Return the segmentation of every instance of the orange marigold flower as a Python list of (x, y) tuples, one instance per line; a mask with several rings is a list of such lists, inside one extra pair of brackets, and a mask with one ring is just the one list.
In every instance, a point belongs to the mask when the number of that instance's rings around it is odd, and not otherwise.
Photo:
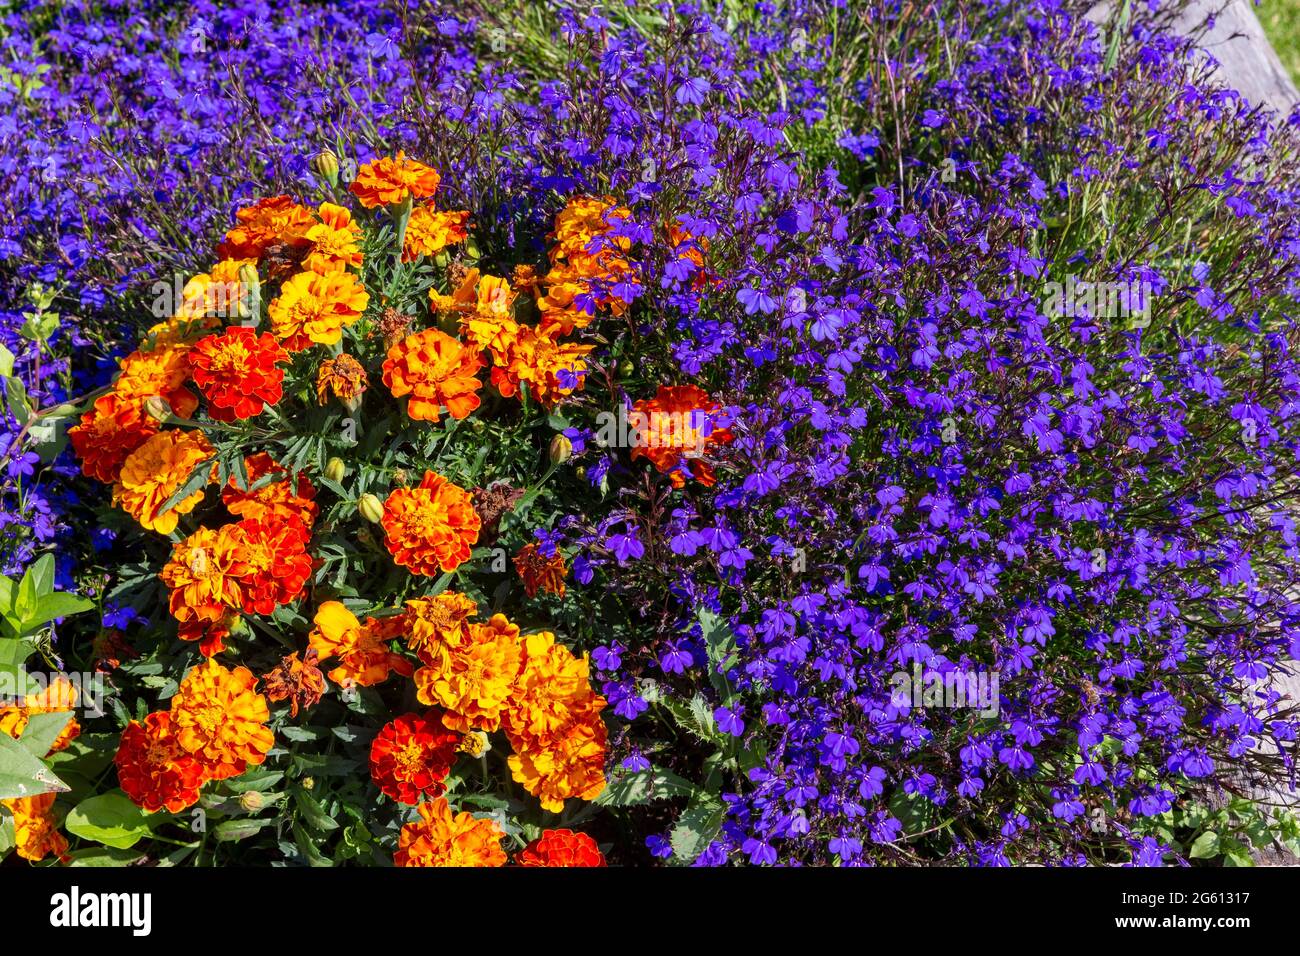
[[(314, 501), (316, 490), (304, 472), (298, 473), (296, 482), (290, 480), (287, 469), (275, 462), (268, 453), (262, 452), (245, 458), (245, 470), (248, 481), (246, 488), (238, 486), (236, 476), (231, 475), (222, 493), (222, 499), (230, 513), (242, 518), (261, 519), (272, 517), (298, 520), (308, 529), (313, 525), (319, 508)], [(259, 482), (270, 473), (284, 477), (259, 486)]]
[(409, 660), (390, 651), (386, 643), (388, 633), (383, 623), (369, 617), (365, 626), (339, 601), (327, 601), (320, 605), (313, 620), (316, 627), (308, 635), (309, 646), (323, 661), (334, 658), (339, 663), (328, 675), (330, 679), (345, 686), (353, 684), (372, 686), (385, 681), (394, 671), (402, 676), (411, 676), (414, 668)]
[(179, 623), (181, 639), (203, 641), (204, 653), (210, 655), (219, 651), (233, 611), (240, 608), (244, 600), (242, 578), (250, 569), (246, 562), (242, 529), (235, 525), (227, 525), (217, 529), (201, 528), (173, 547), (172, 556), (159, 575), (170, 591), (169, 610)]
[(204, 499), (204, 489), (200, 488), (179, 501), (167, 512), (159, 514), (162, 505), (188, 482), (195, 467), (213, 456), (214, 450), (206, 437), (199, 431), (166, 430), (153, 435), (125, 459), (113, 491), (113, 503), (119, 505), (145, 528), (169, 535), (176, 527), (180, 516), (191, 511)]
[(561, 398), (580, 388), (586, 372), (585, 357), (595, 346), (559, 341), (541, 329), (519, 325), (518, 332), (502, 356), (494, 355), (495, 365), (490, 379), (504, 397), (510, 397), (526, 389), (536, 401), (550, 408)]
[(373, 741), (370, 756), (370, 770), (372, 778), (384, 793), (395, 801), (415, 805), (423, 798), (433, 798), (442, 794), (445, 788), (443, 783), (456, 759), (461, 735), (447, 729), (435, 710), (424, 716), (413, 713), (398, 717), (384, 726)]
[[(18, 740), (25, 730), (31, 716), (52, 713), (71, 713), (77, 705), (80, 696), (76, 687), (63, 675), (59, 675), (49, 682), (43, 689), (27, 695), (15, 704), (0, 706), (0, 732)], [(50, 746), (49, 754), (63, 750), (80, 735), (80, 725), (72, 718)]]
[(399, 846), (394, 858), (395, 865), (406, 867), (481, 867), (504, 866), (506, 855), (500, 844), (505, 833), (491, 820), (476, 818), (468, 812), (453, 813), (446, 799), (441, 797), (418, 807), (419, 821), (406, 824), (399, 835)]
[(386, 544), (396, 563), (409, 569), (412, 573), (433, 576), (441, 571), (452, 572), (471, 556), (471, 548), (478, 540), (480, 521), (468, 492), (431, 471), (426, 471), (423, 481), (416, 488), (400, 488), (392, 492), (385, 501), (382, 522), (386, 536)]
[(314, 570), (313, 558), (305, 551), (309, 533), (299, 519), (268, 515), (259, 519), (246, 518), (237, 524), (241, 536), (239, 554), (245, 569), (240, 579), (243, 612), (271, 615), (277, 606), (291, 603), (297, 599)]
[(314, 344), (335, 345), (341, 340), (343, 327), (354, 323), (364, 313), (369, 301), (369, 295), (356, 276), (349, 272), (320, 273), (308, 271), (295, 275), (284, 283), (279, 296), (271, 302), (268, 310), (273, 331), (290, 352), (302, 351)]
[(312, 244), (312, 249), (304, 264), (308, 270), (323, 273), (343, 270), (349, 267), (360, 267), (364, 259), (360, 244), (363, 232), (360, 226), (354, 222), (350, 211), (344, 207), (326, 202), (320, 205), (318, 212), (320, 221), (306, 230), (305, 236)]
[(318, 655), (315, 649), (309, 647), (301, 659), (297, 652), (284, 657), (276, 668), (262, 676), (264, 687), (263, 693), (270, 702), (290, 701), (290, 717), (296, 718), (300, 710), (305, 710), (315, 705), (326, 690), (325, 680), (317, 665)]
[(363, 394), (369, 385), (368, 377), (361, 363), (349, 353), (342, 353), (336, 357), (322, 361), (318, 370), (316, 388), (318, 402), (323, 405), (329, 401), (331, 395), (345, 404), (351, 404)]
[(636, 401), (633, 407), (637, 425), (636, 445), (631, 452), (632, 459), (643, 457), (650, 459), (660, 473), (669, 473), (673, 487), (682, 488), (687, 480), (683, 472), (683, 466), (704, 486), (713, 486), (715, 479), (711, 466), (699, 457), (711, 446), (730, 442), (733, 438), (731, 431), (715, 426), (714, 417), (722, 406), (695, 385), (681, 386), (660, 386), (654, 399)]
[(404, 628), (408, 645), (425, 663), (433, 662), (438, 649), (446, 646), (457, 647), (469, 639), (469, 619), (477, 613), (477, 605), (474, 600), (459, 592), (445, 591), (433, 597), (408, 600), (404, 610)]
[(575, 797), (592, 801), (604, 790), (606, 782), (604, 773), (607, 733), (603, 720), (596, 718), (589, 721), (579, 720), (556, 736), (537, 742), (537, 749), (518, 751), (507, 759), (513, 779), (538, 798), (543, 808), (555, 812), (563, 811), (564, 800)]
[(290, 356), (269, 332), (264, 332), (259, 336), (252, 329), (241, 326), (229, 326), (219, 335), (210, 335), (200, 340), (188, 354), (195, 382), (208, 400), (208, 411), (213, 419), (227, 422), (259, 415), (267, 404), (275, 405), (281, 400), (284, 372), (276, 363), (288, 363)]
[(440, 175), (434, 170), (405, 156), (400, 150), (394, 158), (384, 157), (362, 166), (349, 188), (366, 208), (373, 208), (401, 203), (409, 197), (426, 198), (434, 194), (440, 182)]
[(408, 262), (420, 257), (436, 255), (448, 246), (464, 242), (468, 235), (467, 226), (469, 213), (465, 211), (435, 211), (431, 204), (415, 205), (408, 223), (403, 246), (402, 262)]
[(534, 598), (539, 588), (563, 598), (566, 591), (564, 580), (567, 570), (563, 556), (558, 552), (548, 557), (541, 552), (535, 542), (524, 545), (513, 559), (516, 570), (522, 579), (528, 598)]
[(279, 243), (302, 245), (307, 244), (306, 233), (315, 223), (310, 210), (294, 202), (290, 197), (282, 195), (262, 199), (252, 206), (241, 209), (236, 213), (237, 225), (226, 233), (225, 240), (217, 248), (217, 255), (224, 259), (259, 259), (270, 246)]
[(606, 862), (595, 841), (587, 834), (564, 829), (545, 830), (541, 836), (527, 845), (516, 858), (516, 863), (521, 866), (542, 867), (605, 867)]
[(13, 817), (15, 849), (19, 857), (34, 862), (42, 861), (47, 855), (52, 854), (66, 862), (68, 858), (69, 842), (57, 829), (57, 821), (53, 813), (53, 807), (56, 797), (54, 791), (33, 796), (4, 800), (0, 803), (12, 813)]
[(476, 729), (491, 731), (498, 729), (502, 712), (512, 698), (520, 670), (522, 651), (518, 626), (510, 623), (504, 615), (496, 614), (485, 624), (469, 624), (468, 640), (458, 645), (442, 644), (432, 655), (432, 660), (416, 671), (414, 676), (419, 702), (447, 708), (442, 720), (451, 729), (465, 731)]
[(150, 813), (165, 809), (175, 814), (198, 802), (200, 789), (209, 778), (202, 763), (180, 746), (171, 712), (150, 712), (142, 723), (132, 720), (123, 732), (115, 759), (120, 787), (134, 803)]
[(218, 780), (240, 775), (250, 766), (260, 765), (274, 744), (274, 735), (266, 725), (269, 718), (269, 709), (266, 699), (256, 690), (257, 678), (245, 666), (229, 670), (210, 657), (206, 662), (191, 669), (182, 681), (177, 693), (172, 699), (170, 713), (180, 747), (203, 765), (211, 779)]
[(396, 398), (410, 395), (407, 410), (411, 419), (438, 422), (442, 405), (454, 419), (463, 419), (481, 404), (477, 392), (483, 385), (475, 376), (485, 363), (478, 352), (464, 346), (456, 339), (437, 329), (428, 329), (409, 336), (389, 349), (383, 368), (383, 381)]
[(122, 360), (119, 376), (114, 384), (114, 390), (125, 399), (143, 401), (154, 396), (162, 398), (179, 418), (191, 418), (198, 404), (198, 399), (185, 385), (192, 373), (187, 358), (190, 345), (158, 346), (151, 350), (137, 350)]
[(68, 430), (68, 437), (76, 454), (81, 461), (82, 472), (86, 476), (105, 483), (115, 483), (126, 457), (159, 430), (159, 423), (143, 412), (143, 403), (139, 399), (127, 398), (115, 391), (100, 397), (81, 418), (79, 424)]
[[(474, 312), (478, 306), (478, 297), (477, 290), (480, 274), (478, 269), (467, 269), (462, 278), (449, 295), (443, 295), (434, 288), (430, 288), (429, 295), (431, 306), (435, 314), (442, 314), (446, 313), (464, 315)], [(454, 282), (454, 276), (449, 274), (449, 279)]]
[(561, 733), (567, 727), (576, 722), (594, 723), (607, 702), (591, 688), (588, 662), (585, 657), (576, 657), (548, 631), (527, 635), (523, 641), (523, 664), (514, 693), (503, 715), (503, 728), (516, 751), (532, 751), (546, 748), (545, 741)]

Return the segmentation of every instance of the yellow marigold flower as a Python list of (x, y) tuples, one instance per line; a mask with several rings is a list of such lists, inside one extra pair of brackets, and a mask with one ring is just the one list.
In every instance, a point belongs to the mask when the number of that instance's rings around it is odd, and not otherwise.
[(426, 662), (432, 662), (441, 647), (456, 647), (469, 640), (469, 621), (478, 611), (476, 601), (459, 592), (445, 591), (433, 597), (408, 600), (404, 609), (406, 640), (410, 649)]
[(441, 797), (418, 807), (419, 821), (406, 824), (401, 831), (394, 864), (405, 867), (485, 867), (504, 866), (507, 857), (500, 844), (505, 833), (492, 821), (475, 817), (467, 812), (453, 813), (446, 799)]
[(388, 550), (397, 564), (408, 568), (412, 573), (433, 576), (440, 572), (452, 572), (470, 557), (472, 545), (478, 541), (481, 520), (474, 508), (471, 496), (463, 489), (431, 471), (426, 471), (423, 481), (416, 488), (397, 488), (385, 500), (382, 521)]
[(336, 357), (322, 361), (319, 367), (316, 382), (316, 392), (319, 404), (327, 404), (331, 395), (346, 404), (353, 402), (365, 391), (369, 384), (367, 375), (364, 368), (358, 360), (348, 353), (342, 353)]
[(580, 388), (586, 371), (585, 357), (595, 346), (559, 341), (542, 331), (528, 326), (521, 326), (518, 333), (503, 356), (494, 358), (497, 364), (492, 371), (491, 380), (503, 396), (510, 397), (527, 389), (534, 400), (550, 408), (561, 398)]
[(192, 374), (188, 359), (189, 345), (160, 346), (150, 350), (137, 350), (122, 360), (120, 374), (114, 385), (114, 391), (125, 398), (140, 401), (156, 396), (166, 401), (175, 415), (184, 418), (191, 417), (198, 405), (197, 396), (185, 386)]
[(66, 838), (58, 832), (56, 820), (52, 811), (56, 794), (52, 792), (33, 796), (0, 801), (13, 815), (15, 844), (18, 857), (37, 863), (51, 853), (66, 861), (69, 844)]
[(152, 436), (126, 458), (113, 491), (113, 503), (119, 505), (145, 528), (169, 535), (176, 527), (180, 516), (191, 511), (203, 500), (205, 491), (201, 488), (177, 502), (172, 509), (163, 514), (158, 513), (162, 505), (188, 481), (196, 466), (213, 456), (214, 450), (206, 437), (199, 431), (166, 430)]
[(440, 176), (436, 171), (414, 160), (408, 158), (400, 150), (394, 158), (384, 157), (362, 166), (350, 188), (366, 209), (398, 204), (410, 197), (425, 198), (434, 195), (440, 182)]
[(514, 694), (503, 715), (503, 726), (515, 751), (534, 751), (545, 748), (544, 741), (576, 722), (592, 723), (607, 702), (591, 688), (587, 657), (576, 657), (548, 631), (526, 636), (523, 640), (523, 664)]
[(414, 207), (408, 223), (404, 241), (402, 261), (408, 262), (420, 257), (436, 255), (449, 246), (463, 242), (468, 237), (467, 226), (469, 213), (465, 211), (435, 211), (431, 203)]
[(434, 314), (450, 313), (464, 315), (472, 313), (478, 308), (478, 297), (477, 290), (480, 274), (478, 269), (468, 269), (460, 283), (449, 295), (443, 295), (434, 288), (430, 288), (429, 297)]
[(431, 661), (414, 673), (418, 700), (429, 705), (438, 704), (447, 710), (442, 720), (449, 728), (463, 732), (473, 729), (492, 731), (498, 728), (502, 711), (512, 698), (521, 664), (522, 652), (518, 626), (510, 623), (504, 615), (496, 614), (485, 624), (469, 624), (468, 639), (458, 645), (441, 644), (431, 656)]
[(323, 273), (343, 270), (349, 267), (361, 267), (363, 259), (360, 243), (363, 233), (361, 227), (353, 221), (350, 210), (325, 201), (318, 209), (319, 222), (307, 229), (305, 236), (312, 244), (312, 249), (304, 264), (308, 270)]
[[(14, 704), (0, 706), (0, 732), (18, 740), (25, 730), (31, 715), (72, 712), (78, 703), (79, 695), (77, 689), (66, 677), (59, 675), (49, 682), (45, 688), (26, 696)], [(80, 725), (73, 718), (51, 745), (49, 754), (63, 750), (80, 734)]]
[(386, 643), (392, 636), (384, 622), (369, 617), (365, 626), (340, 602), (328, 601), (321, 604), (314, 618), (315, 627), (308, 636), (309, 649), (315, 651), (319, 660), (336, 659), (339, 663), (328, 675), (330, 679), (342, 685), (372, 686), (387, 680), (392, 671), (404, 676), (412, 675), (413, 667), (408, 660), (390, 651)]
[(538, 798), (543, 808), (555, 812), (563, 811), (564, 800), (574, 797), (593, 801), (604, 790), (606, 783), (604, 771), (607, 732), (603, 722), (597, 717), (589, 721), (578, 720), (559, 735), (539, 741), (537, 749), (518, 751), (507, 759), (513, 779)]
[(223, 779), (241, 774), (250, 766), (260, 765), (274, 744), (274, 735), (266, 725), (270, 717), (267, 700), (256, 690), (257, 678), (244, 666), (230, 671), (212, 658), (188, 671), (171, 703), (171, 720), (180, 747), (204, 765), (211, 779)]
[(173, 546), (172, 557), (158, 575), (170, 590), (169, 611), (180, 624), (180, 637), (187, 640), (203, 640), (212, 626), (223, 626), (242, 605), (243, 598), (240, 578), (249, 572), (241, 529), (234, 524), (215, 529), (201, 528)]
[(407, 411), (411, 419), (438, 422), (443, 405), (453, 419), (464, 419), (482, 402), (477, 394), (482, 384), (475, 376), (485, 363), (477, 350), (464, 346), (456, 339), (437, 329), (428, 329), (410, 335), (390, 348), (383, 366), (383, 381), (396, 399), (409, 395)]
[(288, 351), (300, 351), (316, 344), (333, 345), (341, 340), (343, 327), (354, 323), (364, 313), (369, 301), (369, 295), (356, 276), (349, 272), (333, 272), (325, 274), (307, 271), (294, 276), (284, 283), (280, 294), (268, 307), (272, 329)]

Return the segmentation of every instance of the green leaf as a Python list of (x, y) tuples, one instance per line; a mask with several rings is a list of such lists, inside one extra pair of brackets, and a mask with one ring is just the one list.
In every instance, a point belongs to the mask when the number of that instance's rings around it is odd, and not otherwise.
[(4, 859), (16, 846), (15, 824), (12, 815), (0, 806), (0, 860)]
[(134, 851), (127, 848), (103, 847), (93, 847), (75, 851), (71, 855), (72, 859), (69, 865), (80, 867), (120, 867), (133, 865), (143, 859), (145, 855), (142, 851)]
[(0, 343), (0, 377), (10, 377), (13, 373), (15, 358), (14, 354), (6, 347)]
[(40, 759), (30, 753), (22, 744), (5, 734), (0, 734), (0, 799), (9, 799), (33, 796), (49, 792), (66, 792), (70, 788), (54, 774)]
[(31, 714), (19, 742), (35, 757), (42, 758), (48, 754), (54, 742), (74, 718), (70, 712)]
[(45, 595), (39, 599), (34, 613), (24, 621), (25, 628), (30, 631), (40, 627), (56, 619), (71, 616), (95, 608), (93, 601), (65, 592), (53, 592)]
[(260, 831), (276, 822), (275, 818), (254, 819), (249, 817), (224, 821), (216, 826), (213, 831), (215, 839), (222, 842), (238, 842), (257, 835)]
[(329, 832), (338, 828), (339, 824), (326, 812), (319, 802), (305, 790), (297, 789), (294, 794), (295, 800), (303, 819), (314, 829), (320, 832)]
[(624, 775), (610, 781), (595, 803), (604, 806), (631, 806), (679, 796), (692, 796), (697, 788), (687, 780), (672, 772), (661, 768), (653, 767), (648, 770)]
[(49, 594), (53, 591), (55, 571), (55, 562), (52, 554), (46, 553), (30, 566), (24, 575), (24, 583), (30, 578), (35, 589), (35, 596), (39, 598)]
[(82, 801), (69, 813), (64, 826), (69, 832), (88, 840), (119, 849), (128, 849), (151, 832), (145, 813), (118, 789)]
[(210, 480), (213, 463), (211, 458), (200, 463), (191, 474), (188, 480), (169, 497), (158, 510), (156, 514), (160, 516), (167, 513), (183, 500), (206, 486)]
[(669, 837), (674, 852), (673, 862), (678, 865), (689, 865), (716, 839), (721, 829), (725, 814), (725, 805), (713, 794), (696, 793), (678, 819)]
[(1220, 842), (1218, 833), (1214, 831), (1205, 831), (1196, 838), (1191, 847), (1189, 856), (1194, 859), (1211, 859), (1218, 856), (1220, 852)]

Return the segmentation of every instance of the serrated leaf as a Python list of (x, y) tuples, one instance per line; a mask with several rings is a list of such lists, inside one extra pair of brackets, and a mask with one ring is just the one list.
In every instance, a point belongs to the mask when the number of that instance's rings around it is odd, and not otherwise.
[(678, 865), (689, 865), (717, 838), (725, 818), (725, 805), (714, 795), (697, 792), (678, 819), (670, 834), (670, 840), (673, 850), (673, 862)]
[(0, 732), (0, 799), (9, 799), (33, 796), (49, 792), (67, 792), (70, 788), (61, 780), (38, 758), (32, 754), (19, 742)]
[(681, 796), (692, 796), (697, 788), (687, 780), (672, 772), (661, 768), (653, 767), (648, 770), (624, 775), (611, 780), (594, 803), (604, 806), (631, 806)]

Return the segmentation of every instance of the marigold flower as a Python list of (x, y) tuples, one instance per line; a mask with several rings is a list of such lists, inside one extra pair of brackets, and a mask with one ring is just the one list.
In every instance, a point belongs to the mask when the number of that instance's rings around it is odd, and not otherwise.
[(419, 821), (406, 824), (399, 835), (399, 845), (393, 861), (397, 866), (442, 867), (481, 867), (504, 866), (506, 855), (500, 844), (505, 833), (491, 820), (476, 818), (468, 812), (453, 813), (446, 799), (441, 797), (418, 807)]
[(477, 605), (474, 600), (459, 592), (445, 591), (433, 597), (413, 599), (406, 602), (404, 610), (404, 628), (408, 645), (425, 663), (433, 661), (439, 648), (446, 646), (457, 647), (469, 639), (469, 619), (477, 613)]
[(423, 798), (437, 798), (445, 789), (443, 783), (456, 759), (461, 735), (447, 729), (435, 710), (424, 716), (412, 713), (398, 717), (384, 726), (373, 741), (370, 756), (370, 774), (383, 793), (398, 802), (415, 805)]
[[(238, 487), (236, 476), (231, 475), (222, 491), (222, 499), (229, 512), (237, 517), (261, 520), (271, 517), (297, 520), (307, 529), (312, 528), (319, 509), (315, 502), (316, 490), (304, 471), (298, 473), (296, 482), (289, 480), (289, 471), (273, 460), (268, 453), (262, 452), (245, 458), (246, 488)], [(272, 473), (285, 476), (254, 488), (266, 476)]]
[(33, 862), (42, 861), (48, 855), (52, 854), (66, 862), (68, 858), (69, 842), (58, 830), (53, 810), (56, 794), (51, 792), (33, 796), (3, 800), (0, 803), (12, 813), (13, 818), (15, 850), (20, 858)]
[(271, 615), (277, 606), (291, 603), (297, 599), (314, 570), (313, 558), (305, 551), (309, 533), (299, 519), (268, 515), (259, 519), (246, 518), (237, 524), (241, 536), (239, 553), (245, 570), (239, 579), (243, 612)]
[(364, 231), (354, 222), (350, 211), (344, 207), (327, 202), (321, 204), (318, 211), (319, 222), (306, 229), (305, 238), (312, 243), (312, 249), (304, 264), (308, 270), (320, 273), (341, 271), (349, 267), (360, 267), (364, 261), (360, 243)]
[(369, 295), (356, 276), (349, 272), (320, 273), (308, 271), (295, 275), (284, 283), (279, 296), (272, 302), (268, 310), (273, 331), (290, 352), (302, 351), (314, 344), (334, 345), (341, 340), (343, 327), (354, 323), (364, 313), (369, 301)]
[(563, 556), (558, 552), (548, 557), (542, 554), (536, 543), (529, 543), (522, 547), (512, 560), (522, 580), (527, 594), (530, 599), (536, 596), (537, 590), (542, 589), (561, 597), (565, 596), (566, 587), (564, 582), (566, 567)]
[(587, 834), (564, 829), (545, 830), (541, 836), (527, 845), (516, 858), (516, 863), (521, 866), (542, 867), (605, 867), (606, 862), (595, 841)]
[(492, 731), (498, 728), (502, 711), (512, 699), (520, 669), (522, 653), (518, 626), (510, 623), (504, 615), (496, 614), (485, 624), (469, 624), (468, 639), (459, 645), (441, 644), (431, 656), (431, 661), (416, 671), (414, 677), (419, 702), (447, 708), (442, 720), (449, 728), (462, 731), (477, 729)]
[(216, 529), (201, 528), (173, 547), (172, 556), (159, 575), (170, 591), (169, 610), (180, 625), (179, 632), (182, 639), (202, 641), (201, 650), (207, 657), (219, 652), (232, 615), (244, 603), (243, 578), (248, 572), (242, 529), (233, 524)]
[[(26, 696), (16, 703), (9, 705), (0, 705), (0, 731), (15, 739), (21, 738), (31, 716), (52, 713), (71, 713), (78, 704), (79, 694), (75, 686), (62, 674), (53, 679), (42, 689)], [(63, 750), (80, 735), (80, 725), (72, 718), (51, 745), (47, 755)]]
[(368, 386), (368, 377), (364, 368), (358, 360), (348, 353), (342, 353), (336, 357), (322, 361), (318, 369), (316, 385), (316, 391), (318, 402), (323, 405), (328, 403), (331, 396), (349, 406), (364, 393)]
[(126, 397), (115, 391), (99, 397), (81, 418), (79, 423), (68, 430), (68, 437), (76, 454), (81, 461), (82, 474), (105, 483), (116, 482), (126, 457), (159, 430), (158, 422), (143, 412), (143, 405), (140, 400)]
[(132, 720), (122, 733), (115, 759), (120, 787), (132, 802), (150, 813), (165, 809), (176, 814), (199, 801), (201, 787), (209, 778), (203, 764), (180, 746), (170, 711), (148, 713), (143, 723)]
[(523, 640), (523, 663), (514, 692), (503, 714), (502, 724), (515, 751), (532, 751), (545, 749), (547, 740), (563, 732), (565, 728), (577, 722), (595, 723), (606, 702), (590, 685), (588, 660), (584, 657), (576, 657), (548, 631), (527, 635)]
[(637, 443), (631, 452), (631, 459), (648, 458), (661, 473), (669, 473), (673, 487), (682, 488), (687, 480), (682, 471), (683, 462), (693, 476), (705, 486), (712, 486), (716, 480), (711, 467), (698, 456), (711, 446), (730, 442), (733, 436), (729, 430), (714, 426), (713, 417), (722, 407), (695, 385), (681, 386), (659, 386), (655, 398), (634, 402), (633, 411), (639, 418)]
[(479, 406), (481, 400), (476, 393), (483, 385), (475, 376), (485, 363), (477, 351), (466, 347), (454, 338), (437, 329), (428, 329), (409, 336), (389, 349), (383, 368), (383, 381), (396, 399), (409, 395), (407, 410), (411, 419), (438, 422), (442, 405), (454, 419), (463, 419)]
[(386, 643), (385, 628), (372, 617), (364, 628), (357, 618), (338, 601), (327, 601), (320, 605), (313, 620), (316, 626), (308, 635), (309, 645), (323, 662), (336, 657), (339, 665), (327, 674), (331, 680), (343, 685), (373, 686), (386, 680), (394, 671), (402, 676), (411, 676), (414, 668), (410, 661), (390, 651)]
[(266, 725), (270, 716), (267, 701), (256, 689), (257, 679), (245, 666), (229, 670), (210, 657), (206, 662), (191, 669), (182, 681), (177, 693), (172, 699), (170, 713), (180, 747), (202, 764), (211, 779), (218, 780), (240, 775), (250, 766), (260, 765), (274, 744), (274, 735)]
[(275, 405), (281, 400), (284, 372), (276, 363), (287, 363), (290, 357), (270, 333), (264, 332), (259, 336), (250, 328), (230, 325), (219, 335), (210, 335), (200, 340), (189, 353), (188, 358), (192, 368), (194, 380), (208, 401), (208, 411), (213, 419), (227, 422), (259, 415), (267, 404)]
[(407, 227), (404, 242), (402, 262), (410, 262), (419, 257), (436, 255), (448, 246), (462, 243), (468, 237), (467, 224), (469, 215), (468, 211), (435, 211), (431, 204), (414, 206)]
[(163, 534), (170, 534), (176, 527), (180, 516), (191, 511), (204, 499), (204, 489), (200, 488), (179, 501), (166, 513), (159, 514), (162, 505), (188, 481), (195, 467), (213, 456), (214, 450), (206, 437), (199, 431), (166, 430), (153, 435), (125, 459), (113, 491), (113, 503), (119, 505), (145, 528)]
[(513, 779), (538, 798), (542, 808), (560, 813), (567, 798), (593, 800), (603, 792), (606, 783), (604, 771), (607, 733), (603, 720), (596, 718), (589, 721), (579, 720), (556, 736), (540, 741), (537, 749), (516, 752), (507, 759)]
[(217, 248), (218, 257), (225, 259), (259, 259), (270, 246), (280, 243), (307, 245), (306, 233), (316, 222), (309, 209), (296, 203), (288, 196), (281, 195), (262, 199), (252, 206), (241, 209), (236, 213), (237, 225), (226, 233), (225, 240)]
[(454, 314), (465, 315), (474, 312), (478, 307), (478, 297), (477, 290), (480, 274), (478, 269), (465, 270), (457, 285), (451, 273), (455, 271), (454, 267), (449, 272), (449, 280), (453, 281), (454, 287), (450, 295), (443, 295), (434, 288), (430, 288), (429, 293), (430, 304), (435, 314)]
[(157, 395), (166, 402), (174, 415), (187, 419), (192, 416), (198, 404), (198, 398), (184, 385), (190, 380), (191, 370), (187, 358), (190, 345), (170, 345), (157, 347), (151, 350), (137, 350), (122, 360), (119, 375), (114, 384), (114, 390), (125, 399), (142, 401)]
[(362, 166), (349, 188), (358, 198), (364, 207), (369, 208), (399, 204), (409, 198), (427, 198), (435, 193), (440, 182), (440, 176), (436, 171), (408, 157), (400, 150), (394, 158), (384, 157)]
[(471, 556), (471, 546), (478, 541), (480, 522), (469, 494), (463, 489), (431, 471), (426, 471), (423, 481), (416, 488), (400, 488), (392, 492), (385, 502), (382, 523), (385, 530), (387, 546), (396, 563), (416, 574), (431, 575), (453, 571)]
[(270, 702), (290, 701), (290, 718), (296, 718), (300, 710), (305, 710), (315, 705), (326, 690), (325, 680), (317, 665), (318, 655), (315, 649), (309, 647), (302, 658), (295, 652), (282, 658), (281, 663), (262, 677), (264, 694)]
[(502, 355), (493, 354), (496, 363), (490, 379), (504, 397), (510, 397), (526, 389), (530, 392), (534, 400), (550, 408), (561, 398), (580, 388), (586, 371), (585, 357), (595, 346), (559, 341), (542, 330), (528, 326), (519, 326), (517, 333)]

